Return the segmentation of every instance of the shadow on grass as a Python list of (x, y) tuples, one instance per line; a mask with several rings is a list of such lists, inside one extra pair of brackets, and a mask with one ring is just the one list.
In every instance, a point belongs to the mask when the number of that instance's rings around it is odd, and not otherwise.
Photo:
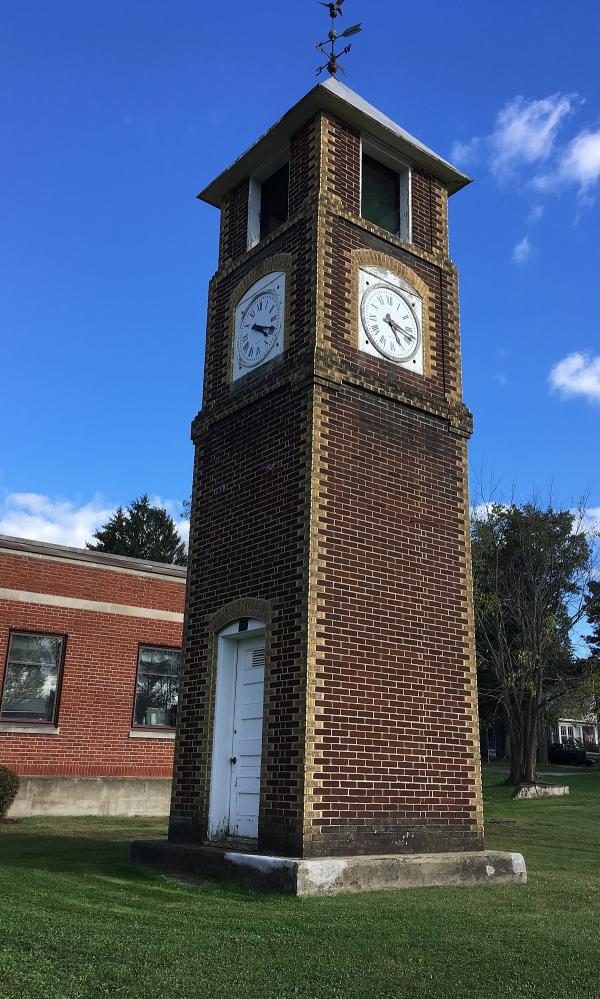
[(149, 877), (145, 868), (132, 865), (130, 861), (130, 842), (117, 838), (98, 839), (79, 835), (51, 835), (28, 830), (25, 834), (20, 831), (11, 832), (9, 827), (3, 827), (0, 843), (0, 868), (34, 869), (52, 872), (107, 875), (124, 874), (133, 879)]

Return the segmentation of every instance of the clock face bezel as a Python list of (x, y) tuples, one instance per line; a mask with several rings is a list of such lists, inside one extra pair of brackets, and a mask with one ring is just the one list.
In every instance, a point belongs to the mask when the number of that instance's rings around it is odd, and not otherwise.
[[(415, 358), (421, 348), (422, 338), (422, 329), (415, 309), (410, 301), (407, 293), (388, 282), (381, 281), (376, 284), (368, 286), (364, 291), (361, 297), (360, 307), (361, 319), (365, 333), (375, 350), (392, 362), (399, 364), (406, 364)], [(387, 291), (399, 297), (407, 307), (414, 320), (415, 328), (415, 345), (410, 352), (400, 355), (388, 351), (375, 339), (376, 335), (372, 332), (366, 313), (368, 299), (378, 291)]]
[[(406, 279), (395, 272), (381, 266), (369, 265), (360, 265), (358, 269), (358, 347), (359, 351), (420, 375), (424, 374), (425, 357), (424, 302), (421, 292), (416, 290)], [(409, 311), (414, 321), (417, 339), (413, 349), (401, 355), (395, 354), (385, 348), (370, 329), (366, 311), (370, 295), (378, 290), (387, 290), (400, 298)], [(390, 336), (395, 336), (390, 326)]]
[[(233, 333), (231, 372), (232, 381), (236, 380), (282, 353), (284, 348), (286, 296), (286, 275), (284, 271), (272, 271), (257, 279), (245, 292), (235, 306)], [(255, 304), (265, 297), (273, 299), (277, 307), (277, 330), (270, 335), (271, 343), (266, 341), (266, 348), (256, 360), (252, 360), (242, 346), (242, 339), (245, 321)], [(257, 337), (265, 335), (257, 331)], [(258, 343), (264, 342), (258, 339)]]
[[(236, 347), (239, 364), (250, 369), (260, 366), (270, 355), (275, 347), (279, 345), (279, 338), (282, 326), (282, 302), (277, 290), (267, 287), (258, 291), (251, 299), (241, 314), (238, 324), (236, 336)], [(248, 359), (244, 352), (241, 341), (246, 322), (246, 318), (250, 313), (250, 318), (254, 318), (252, 310), (260, 300), (266, 298), (273, 299), (277, 308), (277, 322), (276, 331), (270, 334), (270, 341), (267, 341), (265, 351), (255, 360)], [(256, 313), (263, 310), (255, 309)]]

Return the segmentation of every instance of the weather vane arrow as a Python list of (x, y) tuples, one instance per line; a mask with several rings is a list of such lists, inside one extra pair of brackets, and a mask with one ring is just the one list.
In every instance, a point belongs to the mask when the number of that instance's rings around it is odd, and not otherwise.
[[(363, 26), (359, 23), (351, 26), (339, 34), (335, 29), (335, 19), (343, 14), (342, 7), (345, 0), (336, 0), (336, 2), (325, 2), (319, 0), (320, 4), (328, 9), (331, 20), (331, 26), (327, 40), (318, 42), (316, 47), (322, 53), (328, 56), (328, 61), (318, 68), (316, 72), (317, 77), (326, 69), (333, 77), (340, 69), (345, 73), (345, 68), (339, 65), (339, 59), (350, 52), (351, 44), (346, 45), (340, 52), (335, 52), (335, 45), (338, 40), (347, 38), (360, 32)], [(330, 46), (330, 50), (327, 54), (326, 46)]]

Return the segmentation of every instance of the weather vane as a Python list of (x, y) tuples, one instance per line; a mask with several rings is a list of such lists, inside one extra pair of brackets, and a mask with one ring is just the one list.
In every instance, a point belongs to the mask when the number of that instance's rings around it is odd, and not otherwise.
[(335, 53), (335, 44), (338, 39), (349, 37), (361, 31), (361, 23), (353, 25), (342, 32), (338, 34), (335, 29), (335, 19), (343, 14), (342, 7), (344, 0), (336, 0), (336, 2), (324, 2), (320, 0), (321, 5), (328, 8), (331, 19), (331, 28), (328, 34), (328, 40), (317, 43), (317, 48), (322, 54), (327, 55), (326, 46), (330, 44), (330, 51), (328, 57), (328, 61), (317, 69), (316, 76), (320, 75), (325, 69), (333, 76), (340, 70), (346, 72), (345, 68), (340, 66), (338, 60), (351, 51), (351, 44), (346, 45), (340, 52)]

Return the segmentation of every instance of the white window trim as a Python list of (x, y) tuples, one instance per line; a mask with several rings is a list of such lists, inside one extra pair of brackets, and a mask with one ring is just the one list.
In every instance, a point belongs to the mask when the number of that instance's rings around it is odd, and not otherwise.
[(175, 740), (175, 729), (156, 728), (148, 726), (146, 727), (132, 728), (129, 733), (129, 738)]
[(54, 736), (60, 734), (60, 727), (56, 726), (51, 723), (34, 723), (28, 724), (21, 722), (4, 721), (0, 723), (0, 733), (32, 734), (43, 736)]
[[(255, 176), (249, 178), (248, 210), (247, 225), (247, 249), (250, 250), (260, 242), (260, 224), (262, 183), (267, 180), (290, 160), (290, 152), (288, 146), (287, 148), (260, 169)], [(288, 213), (289, 211), (289, 190), (288, 192)]]
[(248, 208), (247, 235), (247, 250), (251, 249), (259, 243), (260, 239), (260, 224), (261, 194), (262, 186), (260, 182), (254, 178), (250, 178), (249, 185)]
[(361, 135), (360, 146), (360, 209), (362, 214), (363, 158), (364, 153), (399, 174), (399, 197), (400, 227), (399, 238), (407, 242), (412, 242), (412, 169), (409, 163), (398, 158), (396, 154), (381, 143), (373, 140), (369, 136)]

